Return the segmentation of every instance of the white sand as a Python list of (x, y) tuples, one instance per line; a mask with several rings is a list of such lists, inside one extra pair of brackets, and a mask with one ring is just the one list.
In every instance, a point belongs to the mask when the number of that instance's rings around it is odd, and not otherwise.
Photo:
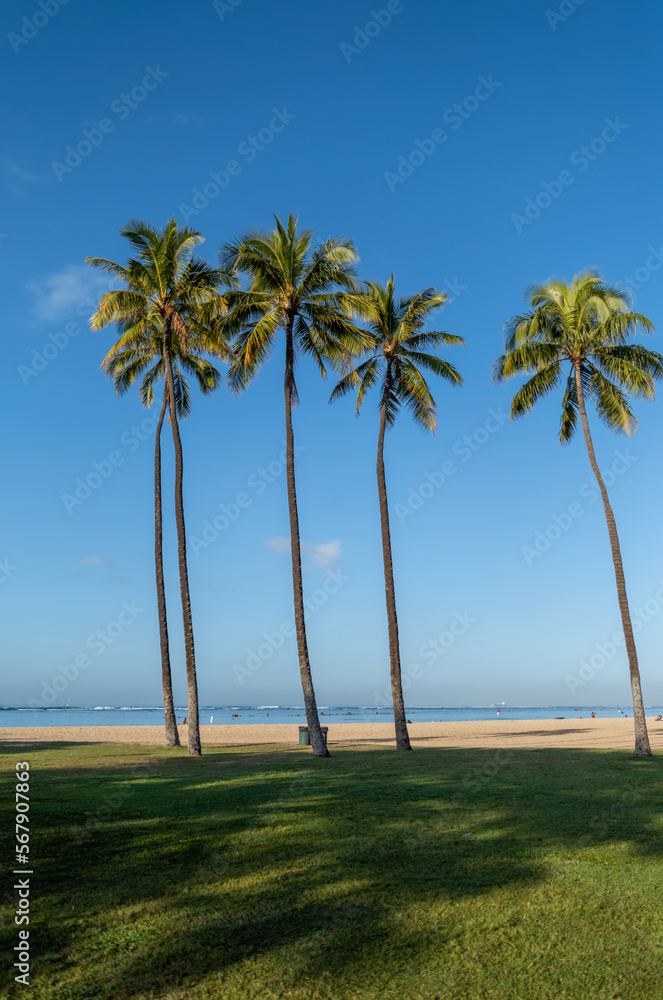
[[(631, 749), (634, 744), (633, 718), (597, 719), (576, 717), (563, 720), (511, 720), (443, 722), (421, 722), (410, 724), (409, 730), (413, 746), (487, 748), (512, 747), (532, 748), (547, 747)], [(45, 742), (118, 743), (149, 745), (164, 745), (164, 731), (162, 726), (127, 726), (0, 728), (0, 742), (13, 745)], [(234, 725), (204, 725), (200, 726), (202, 746), (282, 745), (296, 746), (298, 742), (298, 724), (238, 724)], [(394, 729), (391, 723), (334, 723), (329, 726), (328, 741), (330, 746), (394, 746)], [(651, 748), (663, 748), (663, 724), (647, 719)], [(187, 728), (179, 726), (181, 743), (186, 746)]]

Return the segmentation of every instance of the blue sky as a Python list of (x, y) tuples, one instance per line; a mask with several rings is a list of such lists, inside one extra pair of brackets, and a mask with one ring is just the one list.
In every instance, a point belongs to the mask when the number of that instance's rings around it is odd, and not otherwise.
[[(4, 125), (0, 177), (4, 193), (0, 243), (7, 294), (3, 314), (3, 471), (0, 582), (4, 705), (41, 699), (55, 676), (68, 678), (58, 703), (159, 704), (160, 668), (153, 576), (153, 414), (142, 409), (134, 392), (119, 400), (99, 367), (113, 332), (90, 333), (86, 320), (105, 283), (82, 263), (89, 254), (125, 260), (119, 228), (133, 216), (161, 224), (174, 214), (206, 235), (201, 254), (213, 262), (221, 242), (292, 211), (322, 239), (345, 234), (357, 242), (362, 277), (386, 281), (392, 270), (403, 295), (433, 285), (450, 293), (437, 325), (466, 339), (446, 354), (466, 378), (461, 390), (438, 384), (439, 432), (425, 436), (404, 414), (386, 441), (403, 665), (412, 668), (408, 704), (625, 704), (630, 699), (626, 656), (612, 638), (620, 626), (607, 533), (581, 439), (562, 449), (556, 438), (561, 400), (552, 398), (521, 423), (505, 420), (514, 385), (491, 386), (491, 364), (502, 351), (502, 323), (520, 308), (527, 283), (592, 267), (633, 288), (637, 308), (661, 326), (660, 108), (658, 75), (661, 10), (654, 2), (555, 3), (413, 2), (274, 5), (265, 0), (93, 4), (45, 2), (12, 4), (2, 12)], [(287, 556), (278, 540), (288, 535), (283, 452), (282, 362), (278, 353), (243, 398), (197, 398), (183, 430), (193, 609), (202, 704), (301, 704)], [(303, 363), (295, 426), (311, 659), (319, 704), (375, 704), (388, 686), (387, 643), (375, 474), (377, 412), (370, 402), (357, 420), (350, 400), (327, 406), (332, 385)], [(663, 626), (660, 404), (638, 403), (639, 430), (625, 442), (592, 423), (601, 467), (608, 472), (636, 624), (645, 704), (663, 701), (660, 661)], [(185, 701), (173, 517), (168, 509), (166, 540), (175, 696)], [(93, 486), (77, 505), (66, 499), (91, 475)], [(429, 645), (461, 620), (448, 647)], [(172, 473), (165, 469), (164, 497), (172, 497)], [(660, 334), (647, 343), (663, 351)]]

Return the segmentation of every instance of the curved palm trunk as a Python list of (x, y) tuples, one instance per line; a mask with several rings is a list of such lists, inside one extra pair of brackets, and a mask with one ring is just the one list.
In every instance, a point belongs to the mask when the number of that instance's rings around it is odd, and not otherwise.
[(161, 450), (160, 437), (169, 393), (165, 390), (156, 432), (155, 451), (155, 560), (162, 672), (162, 682), (165, 718), (165, 737), (167, 746), (181, 746), (176, 722), (173, 699), (165, 593), (163, 565), (162, 532), (161, 462)]
[[(377, 473), (384, 567), (385, 589), (388, 623), (391, 683), (397, 750), (411, 750), (403, 697), (399, 644), (398, 625), (395, 598), (388, 504), (383, 454), (387, 410), (386, 403), (387, 389), (381, 408), (377, 457)], [(391, 376), (388, 370), (387, 384)]]
[(306, 635), (303, 594), (300, 541), (294, 465), (294, 438), (292, 424), (292, 398), (294, 357), (292, 333), (292, 318), (286, 326), (286, 361), (284, 387), (286, 426), (286, 456), (288, 500), (291, 536), (291, 550), (295, 621), (300, 671), (308, 729), (312, 748), (315, 755), (321, 757), (330, 757), (320, 726), (310, 667)]
[(199, 727), (198, 695), (194, 644), (188, 576), (186, 540), (182, 489), (183, 473), (183, 461), (182, 448), (177, 417), (169, 342), (169, 324), (164, 317), (164, 357), (171, 426), (175, 451), (176, 471), (175, 494), (175, 508), (178, 544), (178, 556), (185, 649), (185, 654), (188, 694), (188, 754), (196, 756), (201, 755), (201, 747)]
[(627, 597), (623, 567), (618, 536), (613, 512), (608, 497), (607, 491), (596, 460), (585, 407), (580, 368), (579, 364), (575, 364), (574, 369), (577, 397), (589, 460), (601, 493), (609, 534), (625, 642), (629, 663), (634, 712), (635, 746), (634, 754), (640, 756), (652, 756), (648, 735), (640, 681), (640, 677), (635, 643)]

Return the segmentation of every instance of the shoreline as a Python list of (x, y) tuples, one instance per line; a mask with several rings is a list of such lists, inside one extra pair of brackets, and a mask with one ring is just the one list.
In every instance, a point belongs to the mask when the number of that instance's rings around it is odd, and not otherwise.
[[(500, 720), (445, 722), (416, 722), (408, 726), (413, 746), (460, 748), (571, 748), (630, 749), (634, 743), (633, 716), (626, 718), (594, 719)], [(6, 746), (47, 743), (79, 743), (130, 744), (148, 746), (163, 746), (164, 726), (44, 726), (0, 728), (0, 743)], [(200, 725), (202, 747), (277, 745), (298, 747), (298, 723), (280, 724), (252, 723), (225, 725)], [(348, 723), (329, 724), (328, 741), (330, 747), (391, 746), (395, 741), (393, 723)], [(663, 749), (663, 723), (647, 718), (650, 742), (653, 749)], [(178, 726), (181, 743), (186, 748), (187, 727)]]

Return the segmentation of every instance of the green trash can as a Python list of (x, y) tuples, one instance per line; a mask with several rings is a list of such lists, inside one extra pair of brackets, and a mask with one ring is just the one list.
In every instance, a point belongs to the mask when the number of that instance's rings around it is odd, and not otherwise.
[[(310, 736), (307, 726), (299, 726), (299, 745), (310, 745)], [(321, 729), (326, 745), (327, 741), (328, 727), (322, 725)]]

